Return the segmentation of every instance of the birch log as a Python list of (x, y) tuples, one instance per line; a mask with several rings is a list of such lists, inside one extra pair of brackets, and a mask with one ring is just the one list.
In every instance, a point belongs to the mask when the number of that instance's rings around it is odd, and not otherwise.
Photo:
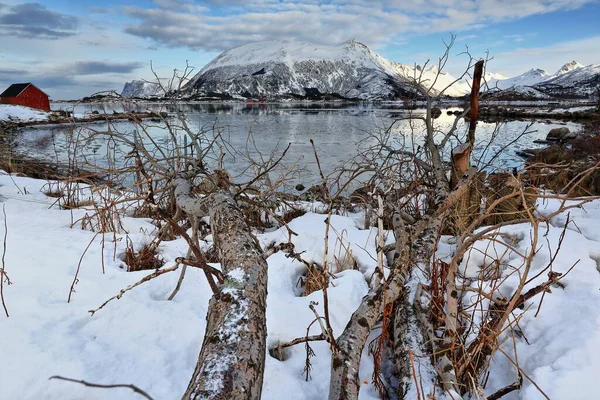
[(214, 240), (224, 277), (224, 282), (210, 300), (208, 310), (206, 331), (197, 364), (188, 387), (182, 399), (186, 400), (207, 399), (248, 400), (260, 399), (263, 379), (266, 349), (266, 319), (267, 267), (261, 248), (252, 234), (244, 216), (230, 192), (226, 189), (222, 189), (204, 198), (197, 198), (191, 195), (191, 186), (185, 177), (179, 177), (175, 182), (175, 195), (178, 206), (188, 214), (200, 217), (209, 215)]

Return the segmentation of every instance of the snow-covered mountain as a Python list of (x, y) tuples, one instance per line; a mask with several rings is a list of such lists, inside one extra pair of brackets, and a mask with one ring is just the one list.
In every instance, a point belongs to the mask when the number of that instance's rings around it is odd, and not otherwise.
[(600, 85), (600, 65), (592, 65), (584, 66), (574, 60), (565, 64), (555, 73), (551, 75), (540, 69), (533, 69), (516, 77), (496, 80), (487, 83), (494, 98), (509, 99), (551, 99), (558, 100), (563, 99), (590, 98), (594, 96)]
[(577, 69), (585, 67), (583, 65), (574, 60), (568, 63), (567, 63), (560, 68), (552, 77), (553, 78), (557, 77), (570, 72)]
[[(447, 72), (440, 72), (434, 63), (424, 66), (403, 64), (387, 60), (354, 39), (338, 45), (330, 46), (283, 40), (247, 44), (225, 51), (211, 61), (190, 80), (178, 94), (178, 98), (308, 98), (317, 99), (329, 96), (341, 98), (371, 100), (403, 98), (407, 96), (419, 96), (425, 93), (459, 97), (470, 93), (470, 77), (458, 80)], [(596, 92), (600, 79), (600, 65), (583, 66), (574, 60), (562, 66), (556, 73), (550, 74), (542, 69), (532, 69), (520, 75), (508, 78), (500, 74), (486, 71), (484, 90), (500, 98), (546, 99), (588, 97)], [(122, 93), (124, 97), (153, 98), (165, 97), (165, 93), (157, 83), (139, 80), (125, 83)]]
[(122, 97), (141, 98), (157, 98), (165, 96), (165, 92), (161, 86), (156, 82), (151, 82), (143, 80), (134, 80), (125, 84), (121, 93)]
[[(428, 87), (433, 85), (433, 93), (437, 93), (455, 79), (448, 75), (440, 75), (436, 81), (437, 68), (431, 66), (421, 73), (420, 66), (413, 67), (389, 61), (371, 50), (365, 45), (353, 39), (339, 45), (329, 46), (290, 41), (269, 41), (243, 45), (224, 52), (207, 64), (183, 89), (183, 94), (189, 96), (200, 96), (214, 94), (225, 94), (236, 97), (269, 97), (292, 96), (310, 97), (326, 94), (359, 99), (385, 99), (418, 93), (413, 77), (422, 76), (422, 86)], [(464, 94), (464, 89), (456, 88), (449, 94), (456, 95)]]
[(545, 71), (540, 69), (533, 69), (523, 74), (516, 77), (489, 82), (488, 87), (494, 91), (496, 96), (505, 97), (519, 97), (533, 99), (589, 98), (596, 91), (600, 81), (600, 65), (592, 65), (584, 66), (576, 61), (572, 61), (565, 64), (555, 73), (551, 75)]
[(497, 79), (488, 81), (488, 86), (491, 88), (496, 87), (500, 89), (506, 89), (517, 86), (531, 86), (537, 84), (546, 80), (552, 76), (544, 70), (540, 69), (532, 69), (524, 73), (515, 77), (502, 79)]

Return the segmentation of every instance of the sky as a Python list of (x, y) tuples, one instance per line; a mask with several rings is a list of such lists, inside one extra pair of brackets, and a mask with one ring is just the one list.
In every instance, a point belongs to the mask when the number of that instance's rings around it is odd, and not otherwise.
[(513, 77), (532, 68), (542, 68), (552, 74), (565, 63), (575, 60), (585, 65), (600, 63), (600, 0), (409, 0), (247, 0), (39, 0), (35, 2), (19, 0), (0, 0), (0, 92), (14, 82), (32, 82), (49, 94), (52, 99), (75, 99), (105, 90), (121, 91), (125, 82), (135, 79), (153, 79), (154, 75), (164, 78), (183, 74), (187, 66), (193, 75), (218, 54), (232, 47), (264, 40), (292, 40), (333, 46), (351, 39), (362, 42), (387, 59), (406, 64), (422, 64), (428, 60), (437, 61), (454, 35), (455, 39), (446, 69), (452, 75), (460, 75), (468, 60), (467, 50), (475, 58), (491, 58), (486, 70)]

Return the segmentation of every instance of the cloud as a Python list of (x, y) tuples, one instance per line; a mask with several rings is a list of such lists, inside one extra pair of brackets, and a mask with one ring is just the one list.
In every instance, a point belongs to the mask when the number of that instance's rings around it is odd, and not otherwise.
[(34, 82), (36, 86), (40, 87), (44, 90), (58, 88), (67, 87), (77, 83), (73, 77), (67, 76), (63, 73), (54, 72), (52, 73), (40, 73), (36, 72), (10, 69), (6, 69), (0, 68), (0, 91), (4, 90), (8, 86), (13, 83), (28, 82)]
[(490, 66), (490, 70), (496, 72), (500, 72), (508, 76), (514, 76), (522, 73), (532, 68), (542, 68), (552, 73), (558, 70), (562, 66), (573, 59), (585, 65), (593, 64), (598, 62), (597, 56), (600, 52), (600, 35), (576, 40), (565, 41), (542, 47), (522, 47), (511, 51), (498, 53), (494, 55), (494, 59)]
[[(23, 71), (12, 69), (10, 69), (0, 68), (0, 80), (13, 79), (14, 77), (18, 77), (22, 72)], [(0, 89), (0, 91), (2, 90), (4, 89)]]
[[(0, 34), (10, 36), (15, 36), (28, 38), (47, 39), (57, 39), (75, 35), (78, 24), (78, 19), (74, 16), (60, 13), (48, 10), (44, 5), (37, 3), (25, 3), (9, 7), (7, 12), (0, 14)], [(0, 9), (5, 10), (6, 6)]]
[(158, 44), (162, 45), (188, 48), (193, 50), (220, 51), (251, 42), (278, 39), (292, 39), (321, 44), (341, 43), (352, 37), (358, 37), (369, 45), (377, 45), (390, 40), (389, 32), (396, 25), (406, 25), (409, 19), (400, 15), (392, 16), (373, 8), (354, 4), (341, 11), (339, 6), (326, 5), (296, 4), (292, 9), (284, 4), (265, 7), (264, 11), (251, 11), (223, 16), (215, 16), (205, 12), (187, 13), (161, 8), (146, 9), (134, 6), (122, 7), (122, 12), (140, 22), (126, 28), (126, 32), (136, 36), (152, 39)]
[(135, 62), (115, 63), (107, 61), (87, 60), (55, 66), (49, 66), (42, 69), (30, 68), (24, 65), (23, 69), (7, 68), (0, 68), (0, 92), (13, 83), (22, 82), (32, 82), (55, 98), (59, 96), (63, 98), (74, 98), (90, 94), (96, 91), (109, 89), (120, 90), (128, 74), (143, 66), (142, 63)]
[(73, 64), (63, 67), (65, 70), (74, 75), (93, 75), (111, 73), (115, 73), (119, 74), (130, 73), (144, 65), (139, 62), (134, 62), (116, 63), (105, 61), (80, 61)]
[(195, 5), (192, 0), (153, 0), (154, 4), (163, 8), (168, 9), (174, 9), (183, 11), (188, 12), (203, 12), (211, 10), (207, 7)]
[(157, 45), (208, 51), (222, 51), (235, 46), (257, 41), (277, 39), (289, 39), (321, 44), (337, 44), (355, 36), (372, 47), (378, 47), (400, 39), (408, 33), (425, 34), (450, 31), (457, 32), (479, 28), (492, 23), (518, 19), (537, 14), (577, 8), (595, 0), (529, 0), (525, 2), (521, 0), (417, 0), (406, 2), (391, 0), (371, 0), (367, 5), (363, 0), (329, 1), (299, 0), (259, 0), (241, 1), (209, 0), (204, 3), (206, 7), (194, 6), (190, 0), (154, 0), (154, 7), (148, 8), (125, 6), (119, 10), (136, 21), (125, 29), (131, 35), (153, 40)]

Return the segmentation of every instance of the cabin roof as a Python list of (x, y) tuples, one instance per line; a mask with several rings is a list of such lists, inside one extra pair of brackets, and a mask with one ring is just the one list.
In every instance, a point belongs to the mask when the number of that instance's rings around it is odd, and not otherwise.
[(28, 83), (19, 83), (13, 84), (6, 89), (5, 91), (0, 94), (0, 97), (17, 97), (30, 85), (34, 86), (37, 89), (41, 92), (48, 96), (45, 92), (38, 88), (30, 82)]

